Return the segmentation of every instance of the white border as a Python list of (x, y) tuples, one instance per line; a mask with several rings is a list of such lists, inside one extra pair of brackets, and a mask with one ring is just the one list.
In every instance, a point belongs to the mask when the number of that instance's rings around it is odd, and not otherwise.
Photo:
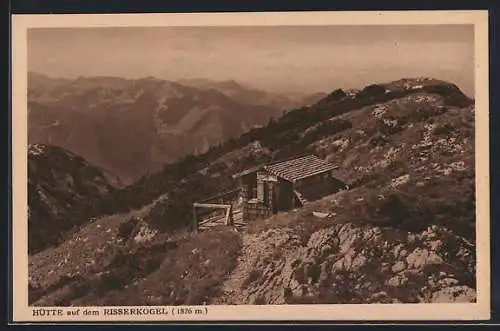
[[(13, 230), (13, 321), (33, 321), (77, 321), (68, 317), (34, 318), (27, 299), (28, 280), (27, 227), (27, 65), (27, 28), (82, 27), (118, 27), (217, 26), (354, 25), (418, 25), (471, 24), (475, 25), (476, 162), (477, 304), (419, 304), (323, 305), (207, 306), (209, 314), (201, 316), (142, 316), (78, 317), (78, 321), (167, 321), (202, 320), (206, 321), (309, 320), (463, 320), (489, 319), (490, 315), (490, 253), (489, 204), (488, 61), (488, 11), (413, 11), (402, 12), (393, 11), (389, 12), (316, 12), (169, 14), (43, 15), (12, 15), (12, 110)], [(93, 307), (100, 310), (104, 307)]]

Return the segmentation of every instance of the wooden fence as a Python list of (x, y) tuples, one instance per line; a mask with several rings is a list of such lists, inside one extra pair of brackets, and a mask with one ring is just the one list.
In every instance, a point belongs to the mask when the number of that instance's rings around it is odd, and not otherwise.
[[(221, 209), (225, 210), (224, 223), (228, 226), (233, 226), (233, 217), (232, 219), (233, 212), (233, 208), (232, 204), (220, 204), (200, 203), (193, 203), (193, 223), (194, 229), (197, 233), (200, 223), (198, 219), (198, 215), (197, 208)], [(207, 222), (214, 221), (210, 218), (202, 222), (202, 224)], [(219, 218), (217, 215), (215, 218)]]
[[(219, 219), (223, 218), (225, 225), (231, 226), (234, 224), (233, 219), (233, 203), (239, 195), (240, 189), (236, 188), (213, 196), (208, 197), (198, 202), (193, 203), (193, 226), (195, 231), (199, 231), (199, 226)], [(221, 215), (217, 211), (221, 211), (225, 214)], [(200, 222), (200, 217), (204, 219)]]
[(199, 201), (201, 203), (219, 203), (219, 201), (223, 201), (221, 203), (227, 202), (236, 199), (241, 189), (240, 188), (236, 188), (213, 196), (211, 196)]

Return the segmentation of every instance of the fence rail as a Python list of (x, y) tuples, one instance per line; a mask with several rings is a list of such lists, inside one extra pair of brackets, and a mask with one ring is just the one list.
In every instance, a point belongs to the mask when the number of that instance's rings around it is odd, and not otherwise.
[(240, 191), (241, 190), (240, 188), (236, 188), (229, 191), (224, 192), (213, 196), (208, 197), (199, 201), (201, 203), (208, 203), (213, 201), (214, 200), (223, 199), (229, 197), (235, 198)]
[[(225, 224), (229, 226), (233, 225), (233, 204), (223, 204), (203, 203), (193, 203), (193, 221), (194, 231), (198, 232), (200, 224), (198, 217), (198, 213), (197, 208), (211, 209), (215, 209), (224, 210), (225, 212), (223, 217)], [(206, 220), (202, 221), (203, 222)]]

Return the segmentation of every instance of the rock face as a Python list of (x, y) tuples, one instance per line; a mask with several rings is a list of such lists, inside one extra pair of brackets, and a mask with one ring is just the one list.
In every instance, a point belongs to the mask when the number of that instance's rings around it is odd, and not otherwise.
[(422, 232), (412, 234), (393, 229), (368, 226), (358, 226), (348, 223), (330, 226), (313, 232), (304, 244), (304, 235), (300, 230), (291, 228), (271, 229), (248, 237), (239, 265), (234, 274), (248, 275), (240, 278), (239, 284), (233, 284), (233, 293), (226, 293), (226, 298), (220, 303), (238, 304), (331, 303), (409, 303), (442, 302), (474, 302), (476, 297), (475, 288), (475, 269), (474, 248), (448, 230), (435, 226), (430, 227)]

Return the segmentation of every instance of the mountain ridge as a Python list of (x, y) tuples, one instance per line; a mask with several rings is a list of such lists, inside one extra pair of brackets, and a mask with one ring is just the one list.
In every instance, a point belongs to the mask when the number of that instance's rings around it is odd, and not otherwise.
[(37, 251), (58, 243), (63, 233), (77, 226), (96, 211), (97, 202), (117, 189), (121, 184), (112, 174), (94, 166), (81, 157), (69, 151), (59, 147), (39, 144), (30, 144), (28, 148), (28, 203), (29, 209), (28, 218), (29, 252)]
[[(271, 117), (279, 117), (283, 111), (302, 101), (291, 101), (287, 97), (253, 89), (246, 89), (236, 83), (238, 89), (236, 94), (227, 92), (227, 83), (212, 82), (209, 89), (199, 89), (174, 82), (151, 77), (132, 80), (115, 77), (79, 77), (71, 80), (54, 78), (29, 71), (28, 78), (28, 116), (29, 142), (60, 146), (85, 157), (95, 164), (116, 173), (126, 183), (131, 183), (145, 174), (157, 171), (164, 163), (174, 161), (185, 155), (205, 152), (211, 145), (234, 138), (256, 125), (265, 124)], [(308, 96), (303, 102), (311, 102), (322, 95)]]
[[(95, 221), (84, 221), (76, 233), (60, 245), (30, 256), (30, 301), (35, 305), (143, 305), (361, 303), (475, 302), (475, 228), (474, 101), (463, 94), (456, 85), (432, 78), (415, 78), (370, 85), (357, 91), (334, 90), (315, 104), (288, 111), (282, 116), (226, 142), (212, 147), (202, 155), (189, 155), (174, 163), (166, 164), (160, 172), (147, 176), (103, 199)], [(192, 224), (191, 203), (218, 192), (236, 187), (230, 175), (249, 167), (301, 154), (311, 153), (338, 165), (337, 171), (349, 185), (349, 189), (309, 203), (307, 207), (278, 214), (249, 224), (242, 233), (223, 228), (196, 234), (189, 231)]]

